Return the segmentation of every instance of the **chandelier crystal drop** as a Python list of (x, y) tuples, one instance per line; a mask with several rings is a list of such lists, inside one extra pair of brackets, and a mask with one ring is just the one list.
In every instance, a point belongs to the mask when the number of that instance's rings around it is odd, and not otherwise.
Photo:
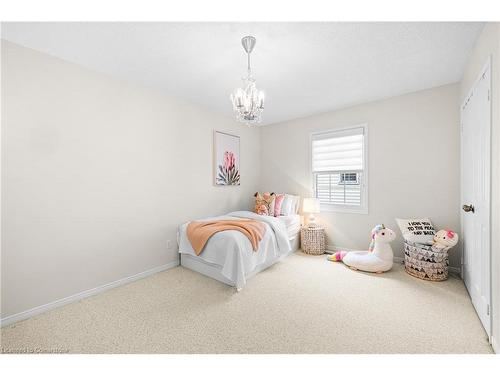
[(250, 64), (250, 55), (256, 43), (256, 39), (252, 36), (247, 36), (242, 39), (242, 45), (247, 54), (247, 76), (241, 80), (243, 80), (243, 88), (237, 88), (230, 97), (235, 115), (238, 121), (251, 125), (257, 124), (261, 122), (261, 117), (264, 107), (264, 92), (257, 89), (255, 81), (252, 75)]

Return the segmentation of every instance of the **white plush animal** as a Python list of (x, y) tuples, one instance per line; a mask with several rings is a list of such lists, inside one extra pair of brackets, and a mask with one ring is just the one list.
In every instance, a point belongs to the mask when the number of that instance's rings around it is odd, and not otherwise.
[(434, 235), (434, 239), (433, 248), (441, 250), (445, 249), (449, 249), (455, 246), (458, 242), (458, 235), (454, 232), (450, 230), (440, 230)]
[(341, 261), (352, 269), (378, 273), (386, 272), (392, 268), (393, 264), (393, 252), (390, 243), (395, 239), (396, 235), (391, 229), (387, 228), (382, 224), (373, 228), (372, 233), (372, 241), (369, 251), (352, 251), (348, 252), (344, 251), (337, 252), (328, 257), (328, 260), (335, 261)]

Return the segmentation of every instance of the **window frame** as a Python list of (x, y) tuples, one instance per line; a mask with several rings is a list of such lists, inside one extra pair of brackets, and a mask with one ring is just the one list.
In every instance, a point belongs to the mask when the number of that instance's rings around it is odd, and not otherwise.
[(319, 131), (314, 131), (309, 134), (309, 174), (311, 189), (313, 193), (313, 197), (316, 197), (316, 174), (313, 170), (312, 149), (312, 145), (313, 139), (317, 136), (346, 132), (361, 128), (363, 129), (363, 169), (361, 175), (361, 181), (358, 182), (361, 186), (361, 206), (352, 206), (321, 202), (320, 207), (322, 212), (352, 213), (353, 214), (368, 214), (369, 201), (368, 186), (368, 178), (369, 174), (368, 167), (368, 124), (367, 123), (346, 127), (342, 127)]

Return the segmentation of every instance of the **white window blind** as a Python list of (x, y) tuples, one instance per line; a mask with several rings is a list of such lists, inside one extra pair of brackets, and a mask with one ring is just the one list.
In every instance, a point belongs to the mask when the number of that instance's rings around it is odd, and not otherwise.
[(312, 166), (315, 195), (321, 203), (339, 206), (361, 208), (365, 203), (365, 187), (363, 179), (365, 160), (365, 134), (364, 127), (314, 134), (312, 138)]

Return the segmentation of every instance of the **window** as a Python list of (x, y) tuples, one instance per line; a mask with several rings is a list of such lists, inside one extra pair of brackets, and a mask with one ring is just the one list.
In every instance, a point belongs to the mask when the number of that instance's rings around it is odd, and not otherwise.
[(348, 172), (346, 173), (340, 173), (340, 183), (343, 184), (359, 184), (359, 182), (358, 173)]
[(314, 133), (311, 138), (312, 168), (314, 187), (314, 196), (320, 200), (322, 209), (329, 211), (367, 213), (367, 185), (366, 158), (366, 126), (360, 126), (355, 128), (319, 133)]

